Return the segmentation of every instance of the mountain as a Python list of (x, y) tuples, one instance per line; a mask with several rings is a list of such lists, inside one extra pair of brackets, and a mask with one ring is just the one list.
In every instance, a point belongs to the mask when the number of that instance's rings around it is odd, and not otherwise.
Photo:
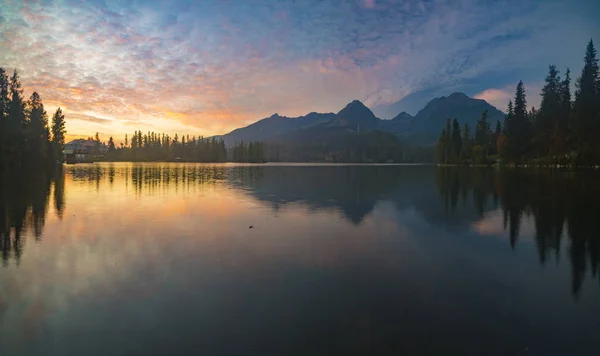
[(391, 104), (382, 104), (372, 107), (373, 111), (377, 117), (388, 119), (394, 117), (398, 113), (403, 111), (408, 113), (413, 116), (427, 104), (432, 98), (440, 96), (448, 92), (442, 91), (438, 88), (431, 88), (433, 89), (423, 90), (408, 94), (398, 101)]
[(488, 110), (488, 121), (493, 128), (497, 120), (504, 120), (505, 114), (484, 100), (471, 98), (463, 93), (455, 92), (448, 96), (443, 96), (432, 100), (422, 109), (416, 114), (410, 125), (410, 130), (407, 132), (393, 132), (404, 138), (405, 137), (411, 141), (426, 144), (435, 143), (445, 125), (448, 118), (457, 118), (462, 127), (465, 123), (468, 123), (473, 133), (477, 122), (484, 110)]
[(484, 110), (488, 110), (488, 121), (491, 127), (495, 126), (495, 121), (504, 119), (505, 114), (483, 100), (471, 98), (463, 93), (456, 92), (446, 96), (439, 97), (430, 101), (414, 116), (403, 111), (390, 120), (384, 120), (377, 118), (373, 112), (361, 102), (357, 100), (352, 101), (336, 114), (332, 113), (321, 114), (313, 112), (304, 116), (293, 118), (286, 117), (276, 114), (243, 128), (240, 128), (222, 136), (227, 146), (231, 146), (240, 141), (276, 141), (283, 145), (286, 141), (326, 141), (350, 132), (382, 131), (390, 133), (408, 143), (426, 146), (430, 146), (435, 143), (445, 125), (448, 118), (457, 118), (462, 125), (468, 123), (473, 133), (478, 119)]
[(334, 119), (330, 123), (331, 126), (344, 126), (356, 131), (369, 130), (377, 127), (380, 120), (375, 116), (371, 110), (358, 100), (354, 100), (336, 114)]
[(220, 136), (225, 142), (226, 146), (231, 146), (237, 142), (242, 141), (260, 141), (267, 140), (275, 136), (309, 127), (317, 124), (329, 122), (335, 115), (334, 113), (320, 113), (312, 112), (307, 115), (293, 118), (282, 116), (275, 114), (267, 118), (262, 119), (246, 127), (236, 129), (227, 134)]
[(393, 121), (397, 122), (402, 121), (411, 121), (414, 117), (406, 112), (404, 111), (402, 111), (402, 112), (392, 119), (390, 120)]

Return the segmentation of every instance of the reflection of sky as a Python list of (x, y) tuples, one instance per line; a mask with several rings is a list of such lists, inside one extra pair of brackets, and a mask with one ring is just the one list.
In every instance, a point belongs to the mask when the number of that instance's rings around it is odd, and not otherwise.
[(265, 1), (119, 1), (28, 0), (1, 2), (0, 10), (0, 63), (11, 71), (15, 66), (21, 70), (27, 97), (35, 88), (51, 111), (59, 105), (67, 112), (69, 134), (87, 136), (99, 131), (103, 137), (116, 134), (120, 141), (123, 135), (137, 129), (207, 135), (223, 133), (276, 112), (291, 117), (312, 111), (335, 112), (355, 98), (374, 108), (384, 107), (409, 94), (427, 93), (437, 96), (459, 90), (485, 99), (504, 110), (518, 80), (523, 79), (530, 90), (529, 103), (537, 106), (539, 87), (549, 63), (556, 64), (561, 71), (568, 65), (576, 75), (580, 72), (585, 45), (589, 38), (600, 33), (597, 17), (599, 10), (597, 1), (517, 1), (467, 0), (446, 2), (437, 0)]
[[(104, 175), (99, 183), (73, 179), (68, 172), (66, 180), (66, 208), (61, 222), (51, 207), (40, 243), (28, 238), (20, 265), (0, 269), (0, 352), (19, 353), (44, 350), (53, 339), (57, 344), (56, 355), (83, 353), (87, 343), (101, 343), (96, 352), (115, 352), (111, 347), (129, 347), (134, 353), (160, 349), (181, 341), (184, 351), (188, 341), (212, 351), (220, 345), (229, 350), (254, 346), (293, 329), (298, 340), (314, 342), (310, 332), (340, 332), (351, 345), (377, 344), (377, 334), (368, 337), (369, 331), (386, 333), (387, 327), (418, 335), (441, 336), (432, 325), (461, 339), (469, 333), (454, 324), (459, 319), (464, 327), (479, 325), (484, 341), (497, 332), (496, 340), (505, 336), (508, 345), (519, 344), (511, 332), (527, 334), (533, 344), (558, 331), (568, 340), (571, 332), (582, 332), (584, 341), (595, 322), (599, 289), (584, 288), (578, 305), (571, 301), (569, 263), (539, 269), (534, 245), (520, 244), (517, 252), (511, 251), (507, 239), (482, 238), (482, 233), (502, 234), (497, 225), (502, 224), (493, 211), (471, 229), (456, 230), (430, 224), (414, 207), (399, 209), (391, 202), (380, 200), (359, 225), (354, 225), (333, 208), (318, 209), (298, 201), (276, 211), (247, 192), (224, 184), (173, 184), (152, 190), (145, 186), (140, 195), (118, 170), (112, 185)], [(342, 321), (355, 331), (335, 330)], [(224, 341), (228, 336), (237, 339), (238, 344)], [(502, 327), (520, 325), (511, 331)], [(481, 322), (482, 316), (495, 322)]]

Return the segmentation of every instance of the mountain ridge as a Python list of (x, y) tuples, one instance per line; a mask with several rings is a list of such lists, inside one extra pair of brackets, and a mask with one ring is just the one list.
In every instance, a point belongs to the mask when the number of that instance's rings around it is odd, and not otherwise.
[(376, 130), (390, 133), (407, 142), (423, 145), (433, 145), (445, 125), (448, 118), (457, 118), (462, 124), (468, 123), (473, 131), (477, 120), (484, 110), (488, 110), (488, 118), (490, 125), (494, 125), (496, 120), (503, 120), (505, 114), (484, 100), (472, 98), (461, 92), (453, 92), (447, 96), (435, 97), (413, 116), (404, 111), (398, 114), (392, 119), (381, 119), (375, 116), (372, 110), (358, 100), (353, 100), (336, 113), (323, 113), (311, 112), (303, 116), (295, 117), (281, 116), (277, 113), (244, 127), (236, 129), (219, 137), (224, 139), (227, 146), (231, 146), (240, 141), (269, 141), (283, 137), (293, 138), (296, 131), (301, 136), (306, 135), (305, 129), (313, 128), (310, 132), (317, 134), (318, 130), (324, 130), (328, 128), (342, 128), (342, 131), (336, 130), (327, 132), (357, 132)]

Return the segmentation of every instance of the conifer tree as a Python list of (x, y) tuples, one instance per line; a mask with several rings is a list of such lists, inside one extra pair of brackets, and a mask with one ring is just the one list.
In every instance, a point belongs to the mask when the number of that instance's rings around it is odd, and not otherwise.
[(586, 49), (586, 53), (584, 59), (584, 66), (582, 70), (581, 75), (577, 80), (576, 87), (574, 108), (576, 120), (575, 125), (575, 135), (579, 145), (584, 152), (589, 151), (596, 143), (600, 134), (598, 113), (600, 104), (600, 84), (598, 62), (596, 55), (596, 50), (592, 40), (590, 40)]

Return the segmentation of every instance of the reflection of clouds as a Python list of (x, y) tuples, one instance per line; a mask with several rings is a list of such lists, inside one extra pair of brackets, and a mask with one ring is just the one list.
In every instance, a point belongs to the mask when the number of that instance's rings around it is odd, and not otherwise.
[[(130, 180), (131, 172), (123, 173), (123, 165), (117, 165), (112, 186), (106, 173), (86, 179), (71, 172), (86, 166), (69, 167), (66, 177), (64, 218), (60, 222), (54, 210), (49, 210), (41, 243), (33, 244), (30, 236), (18, 270), (11, 268), (0, 269), (1, 328), (10, 331), (2, 337), (9, 337), (25, 347), (31, 338), (42, 337), (45, 330), (67, 330), (81, 324), (100, 325), (103, 320), (86, 320), (86, 314), (92, 306), (117, 303), (106, 308), (119, 308), (119, 301), (150, 300), (163, 293), (163, 289), (187, 279), (192, 279), (205, 268), (221, 270), (248, 284), (257, 279), (268, 279), (283, 266), (303, 266), (307, 268), (335, 268), (377, 256), (377, 263), (399, 267), (396, 259), (405, 251), (388, 248), (395, 238), (405, 234), (394, 220), (367, 216), (359, 228), (348, 223), (336, 209), (314, 210), (300, 202), (288, 204), (275, 215), (270, 213), (270, 207), (240, 189), (229, 189), (225, 184), (169, 183), (151, 189), (145, 182), (140, 195)], [(381, 236), (388, 236), (391, 240), (386, 242)], [(74, 315), (72, 310), (80, 310), (80, 314)]]
[[(522, 78), (527, 82), (540, 69), (532, 67), (542, 58), (561, 65), (580, 66), (579, 56), (572, 58), (572, 53), (580, 53), (584, 45), (571, 39), (582, 38), (585, 42), (597, 27), (592, 16), (597, 5), (582, 3), (538, 3), (468, 2), (448, 4), (441, 2), (373, 0), (362, 0), (341, 3), (316, 1), (273, 3), (269, 1), (225, 3), (209, 0), (194, 4), (183, 1), (120, 3), (111, 2), (34, 1), (1, 3), (0, 45), (3, 49), (0, 60), (6, 66), (21, 69), (26, 90), (38, 90), (50, 110), (63, 105), (69, 120), (67, 129), (73, 135), (87, 135), (98, 130), (104, 135), (130, 133), (131, 127), (159, 131), (188, 131), (194, 134), (219, 134), (277, 112), (290, 116), (298, 116), (310, 111), (334, 112), (353, 99), (361, 99), (371, 106), (391, 104), (407, 94), (435, 87), (469, 89), (474, 82), (477, 88), (501, 88)], [(563, 46), (537, 46), (550, 38)], [(98, 114), (110, 120), (100, 122)]]
[[(506, 222), (507, 226), (504, 226), (504, 215), (501, 209), (486, 213), (480, 220), (474, 222), (471, 227), (479, 236), (486, 236), (497, 237), (505, 241), (508, 233), (509, 226), (508, 228), (509, 221)], [(524, 241), (531, 240), (535, 237), (536, 230), (533, 218), (528, 217), (524, 214), (519, 226), (519, 239)]]

